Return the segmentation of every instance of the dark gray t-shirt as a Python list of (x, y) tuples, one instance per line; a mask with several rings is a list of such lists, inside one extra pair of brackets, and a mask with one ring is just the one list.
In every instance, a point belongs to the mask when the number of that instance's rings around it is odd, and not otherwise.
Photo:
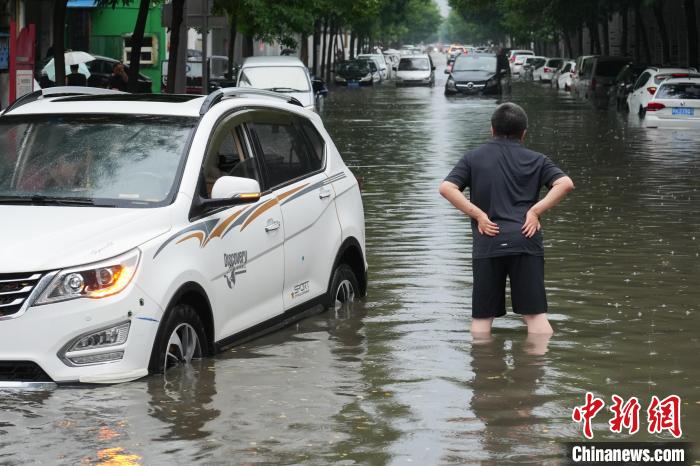
[(499, 226), (499, 235), (492, 237), (478, 233), (478, 222), (472, 220), (472, 230), (474, 239), (473, 258), (476, 259), (521, 254), (544, 255), (542, 235), (539, 231), (531, 238), (525, 237), (521, 231), (527, 212), (539, 199), (539, 194), (543, 185), (551, 188), (553, 181), (567, 175), (546, 156), (528, 149), (517, 141), (504, 138), (493, 138), (491, 141), (464, 155), (445, 180), (457, 185), (460, 189), (470, 188), (470, 201), (486, 213), (492, 221)]

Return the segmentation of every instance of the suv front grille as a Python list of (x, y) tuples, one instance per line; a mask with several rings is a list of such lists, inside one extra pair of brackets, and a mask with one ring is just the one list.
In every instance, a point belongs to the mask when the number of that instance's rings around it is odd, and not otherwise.
[(40, 366), (33, 362), (27, 361), (0, 361), (0, 382), (52, 382), (52, 380), (44, 371)]
[(42, 277), (42, 273), (13, 273), (11, 274), (0, 274), (0, 318), (14, 315), (20, 310)]

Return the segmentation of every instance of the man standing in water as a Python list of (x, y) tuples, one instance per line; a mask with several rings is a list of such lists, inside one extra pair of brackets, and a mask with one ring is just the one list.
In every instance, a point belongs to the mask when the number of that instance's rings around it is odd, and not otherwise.
[[(544, 278), (544, 252), (542, 235), (540, 231), (540, 217), (560, 202), (574, 187), (573, 181), (546, 156), (525, 148), (522, 144), (526, 135), (528, 122), (526, 113), (519, 105), (506, 102), (497, 108), (491, 118), (492, 140), (464, 155), (440, 186), (440, 193), (459, 210), (471, 218), (473, 238), (473, 259), (472, 334), (490, 334), (493, 318), (506, 315), (505, 298), (506, 277), (510, 278), (513, 311), (522, 316), (528, 327), (528, 333), (550, 335), (553, 331), (546, 316), (547, 306)], [(550, 189), (545, 197), (538, 201), (541, 186), (546, 186)], [(469, 200), (462, 193), (466, 186), (470, 188)]]

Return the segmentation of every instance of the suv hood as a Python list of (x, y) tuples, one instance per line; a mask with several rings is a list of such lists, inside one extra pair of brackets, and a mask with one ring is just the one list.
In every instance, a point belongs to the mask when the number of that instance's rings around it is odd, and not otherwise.
[(492, 78), (496, 75), (496, 72), (482, 71), (454, 71), (452, 74), (454, 80), (459, 83), (470, 82), (477, 82), (486, 81)]
[(0, 217), (4, 218), (3, 227), (0, 231), (0, 273), (31, 272), (45, 271), (81, 265), (110, 258), (134, 248), (170, 230), (171, 224), (169, 209), (162, 208), (146, 209), (134, 209), (82, 207), (33, 206), (0, 206)]

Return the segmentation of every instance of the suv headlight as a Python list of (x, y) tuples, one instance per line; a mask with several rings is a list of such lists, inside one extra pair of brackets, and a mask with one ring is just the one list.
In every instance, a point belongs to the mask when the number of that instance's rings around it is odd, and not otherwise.
[(361, 81), (370, 81), (374, 78), (373, 77), (372, 73), (368, 73), (366, 76), (361, 79)]
[(122, 291), (131, 281), (136, 271), (140, 257), (140, 252), (137, 248), (126, 253), (108, 260), (62, 270), (58, 273), (33, 305), (40, 305), (80, 298), (88, 298), (97, 299), (114, 295)]

